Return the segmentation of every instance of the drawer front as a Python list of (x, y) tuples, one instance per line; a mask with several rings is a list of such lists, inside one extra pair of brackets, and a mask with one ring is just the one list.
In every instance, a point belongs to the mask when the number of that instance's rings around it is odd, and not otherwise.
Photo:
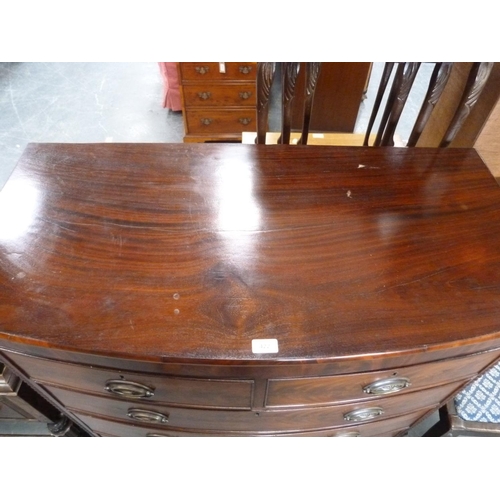
[[(83, 365), (60, 362), (17, 354), (9, 353), (8, 357), (33, 380), (41, 385), (50, 384), (103, 395), (110, 394), (120, 398), (132, 401), (146, 400), (168, 404), (198, 407), (233, 408), (249, 409), (252, 403), (253, 389), (253, 380), (230, 380), (185, 378), (153, 375), (115, 370), (98, 369)], [(152, 395), (147, 394), (148, 389), (152, 391)]]
[[(266, 407), (310, 406), (331, 404), (336, 402), (359, 401), (374, 399), (386, 395), (385, 391), (404, 392), (419, 390), (423, 388), (471, 378), (491, 363), (500, 355), (500, 351), (491, 351), (485, 353), (398, 369), (358, 374), (326, 377), (317, 377), (290, 379), (269, 379), (266, 401)], [(409, 385), (405, 388), (407, 379)], [(369, 389), (372, 393), (364, 392)]]
[(219, 63), (214, 62), (196, 63), (180, 63), (181, 80), (183, 83), (187, 81), (229, 81), (233, 80), (242, 81), (255, 81), (256, 77), (256, 62), (225, 62), (225, 73), (221, 72)]
[(187, 109), (185, 115), (188, 132), (192, 134), (199, 134), (230, 133), (239, 134), (245, 131), (255, 131), (256, 127), (255, 118), (256, 114), (255, 109), (251, 108), (214, 109), (208, 108), (202, 109)]
[(211, 84), (204, 85), (186, 85), (183, 87), (184, 97), (185, 108), (196, 107), (225, 106), (237, 106), (242, 107), (247, 106), (255, 108), (256, 98), (255, 85), (251, 84), (244, 85), (238, 84), (215, 85)]
[[(237, 436), (256, 435), (252, 433), (236, 432), (231, 433), (212, 431), (182, 431), (171, 429), (160, 429), (152, 427), (135, 425), (113, 420), (83, 414), (75, 414), (79, 419), (87, 424), (96, 434), (104, 436), (131, 437), (154, 437), (207, 436)], [(338, 429), (329, 429), (317, 431), (301, 432), (266, 433), (265, 435), (276, 436), (339, 437), (395, 436), (406, 430), (426, 414), (426, 411), (420, 411), (411, 414), (364, 424)]]
[(245, 432), (249, 433), (296, 432), (318, 430), (365, 423), (420, 411), (437, 406), (453, 394), (462, 384), (451, 384), (424, 391), (380, 399), (374, 404), (370, 402), (310, 409), (277, 410), (265, 411), (192, 409), (166, 406), (143, 401), (132, 402), (74, 392), (56, 387), (44, 387), (70, 411), (79, 414), (86, 413), (92, 416), (115, 419), (130, 423), (136, 423), (160, 429), (169, 429), (175, 431), (208, 430)]

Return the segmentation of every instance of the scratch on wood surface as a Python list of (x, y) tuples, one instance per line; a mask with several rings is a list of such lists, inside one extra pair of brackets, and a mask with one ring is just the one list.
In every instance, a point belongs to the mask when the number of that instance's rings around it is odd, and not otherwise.
[(394, 288), (405, 286), (422, 281), (429, 278), (447, 271), (448, 267), (445, 267), (435, 272), (427, 274), (416, 279), (401, 283), (380, 289), (377, 293), (383, 292)]

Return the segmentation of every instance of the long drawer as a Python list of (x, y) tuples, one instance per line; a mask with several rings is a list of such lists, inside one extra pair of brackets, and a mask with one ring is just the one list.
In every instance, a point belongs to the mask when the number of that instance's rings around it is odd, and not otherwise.
[(97, 369), (90, 366), (55, 361), (12, 353), (8, 353), (9, 358), (36, 382), (42, 385), (48, 384), (71, 388), (84, 392), (90, 392), (98, 394), (110, 394), (130, 400), (149, 400), (165, 404), (198, 407), (226, 408), (251, 409), (254, 384), (253, 380), (243, 380), (205, 379), (174, 377), (131, 372), (116, 370)]
[(397, 392), (419, 390), (423, 388), (451, 382), (473, 376), (495, 360), (499, 356), (500, 352), (496, 350), (479, 354), (396, 369), (348, 375), (323, 377), (269, 379), (265, 406), (270, 408), (275, 407), (306, 406), (324, 405), (355, 400), (366, 400)]
[(430, 389), (416, 393), (410, 393), (380, 399), (375, 402), (352, 403), (328, 407), (301, 409), (252, 411), (244, 410), (206, 410), (166, 406), (152, 403), (124, 401), (109, 397), (95, 396), (55, 387), (45, 387), (60, 403), (72, 412), (80, 414), (84, 413), (99, 417), (116, 419), (126, 422), (136, 422), (153, 427), (183, 431), (193, 429), (248, 432), (252, 433), (285, 431), (294, 432), (325, 429), (345, 426), (363, 422), (388, 418), (419, 411), (426, 408), (435, 407), (452, 395), (463, 384), (460, 382)]
[[(347, 437), (394, 436), (405, 431), (426, 414), (428, 410), (424, 410), (396, 417), (338, 429), (331, 429), (303, 432), (288, 432), (260, 433), (264, 436), (298, 436)], [(243, 432), (228, 432), (206, 431), (199, 430), (195, 431), (185, 431), (170, 429), (159, 429), (152, 427), (135, 425), (113, 420), (82, 414), (75, 415), (94, 430), (96, 434), (103, 436), (138, 437), (157, 437), (224, 436), (231, 435), (235, 436), (256, 435)]]

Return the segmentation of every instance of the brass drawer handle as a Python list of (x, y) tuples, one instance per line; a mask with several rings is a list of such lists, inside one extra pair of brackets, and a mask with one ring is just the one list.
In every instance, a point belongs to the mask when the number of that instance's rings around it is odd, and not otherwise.
[(127, 416), (132, 419), (140, 422), (153, 423), (167, 423), (169, 416), (158, 412), (136, 408), (132, 408), (128, 410)]
[(252, 70), (252, 66), (240, 66), (239, 68), (239, 72), (246, 75), (247, 74), (249, 74)]
[(129, 381), (121, 380), (109, 380), (106, 382), (105, 389), (106, 391), (119, 396), (127, 398), (135, 399), (150, 398), (154, 396), (154, 389), (145, 385), (138, 383)]
[(252, 92), (246, 91), (242, 92), (239, 92), (239, 95), (241, 99), (246, 100), (250, 98), (252, 94)]
[(199, 92), (198, 95), (200, 99), (205, 100), (209, 99), (211, 96), (211, 92)]
[(354, 410), (345, 414), (344, 415), (344, 420), (358, 422), (369, 420), (376, 418), (380, 416), (384, 413), (382, 408), (378, 407), (371, 407), (369, 408)]
[(196, 68), (195, 66), (195, 71), (199, 74), (203, 75), (207, 73), (208, 73), (210, 68), (207, 66), (197, 66)]
[(246, 125), (250, 124), (252, 120), (250, 119), (252, 118), (240, 118), (239, 121), (241, 124)]
[(357, 431), (344, 431), (346, 432), (341, 432), (327, 436), (330, 437), (359, 437), (360, 435), (361, 434)]
[(399, 377), (395, 378), (391, 378), (378, 381), (369, 384), (363, 388), (363, 392), (368, 394), (379, 395), (383, 395), (398, 392), (403, 390), (411, 385), (409, 379), (405, 377)]
[(207, 126), (211, 124), (213, 120), (209, 118), (203, 118), (200, 120), (202, 124), (203, 125)]

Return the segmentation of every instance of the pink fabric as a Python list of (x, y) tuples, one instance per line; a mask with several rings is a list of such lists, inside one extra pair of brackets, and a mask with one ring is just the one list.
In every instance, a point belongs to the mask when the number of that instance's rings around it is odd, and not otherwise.
[(168, 62), (158, 62), (163, 80), (164, 86), (163, 99), (162, 106), (170, 109), (173, 111), (178, 111), (182, 110), (181, 98), (180, 94), (178, 73), (176, 63)]

